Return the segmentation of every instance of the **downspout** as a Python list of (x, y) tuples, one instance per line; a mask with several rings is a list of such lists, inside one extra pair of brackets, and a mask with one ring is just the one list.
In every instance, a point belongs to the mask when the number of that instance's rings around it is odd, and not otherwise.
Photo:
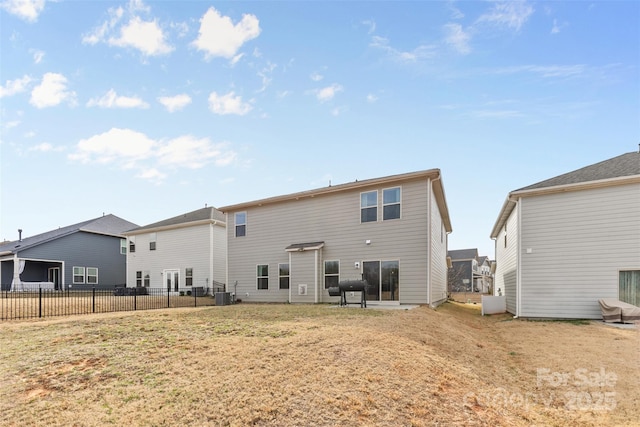
[[(209, 283), (207, 283), (207, 288), (210, 283), (211, 287), (211, 291), (213, 292), (214, 286), (214, 237), (215, 227), (217, 223), (215, 220), (213, 223), (209, 225), (209, 257), (208, 261), (209, 267)], [(225, 288), (223, 291), (227, 291)]]
[(521, 248), (522, 244), (521, 240), (522, 236), (522, 197), (519, 197), (516, 202), (517, 214), (517, 234), (516, 257), (517, 279), (516, 286), (517, 302), (516, 313), (516, 317), (520, 317), (521, 315), (522, 289), (521, 284), (522, 269), (521, 254)]
[(314, 264), (315, 268), (314, 269), (314, 290), (315, 288), (314, 295), (314, 303), (317, 304), (318, 302), (318, 259), (319, 251), (322, 249), (316, 249), (314, 255), (315, 260)]
[(426, 241), (427, 249), (427, 303), (432, 307), (431, 289), (432, 273), (432, 257), (431, 230), (432, 194), (433, 194), (432, 190), (433, 186), (432, 181), (429, 177), (427, 184), (428, 184), (427, 223), (427, 243)]

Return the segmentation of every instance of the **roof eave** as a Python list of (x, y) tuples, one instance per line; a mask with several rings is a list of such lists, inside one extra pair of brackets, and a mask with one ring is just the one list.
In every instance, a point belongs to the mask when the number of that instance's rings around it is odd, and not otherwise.
[[(384, 177), (370, 179), (316, 189), (262, 199), (217, 208), (221, 211), (225, 213), (244, 210), (252, 207), (261, 206), (306, 198), (311, 198), (329, 194), (382, 185), (389, 183), (400, 182), (423, 178), (429, 178), (434, 179), (440, 176), (440, 169), (432, 169), (428, 170)], [(443, 197), (445, 192), (442, 192)]]
[(143, 227), (123, 232), (123, 236), (137, 235), (170, 230), (185, 228), (196, 226), (209, 224), (221, 226), (226, 228), (226, 222), (214, 219), (204, 219), (200, 220), (168, 225), (153, 227)]

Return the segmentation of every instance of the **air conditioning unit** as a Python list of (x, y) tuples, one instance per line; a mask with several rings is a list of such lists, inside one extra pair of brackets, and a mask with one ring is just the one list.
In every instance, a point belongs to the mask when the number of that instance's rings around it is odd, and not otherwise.
[(307, 284), (299, 284), (298, 287), (298, 295), (302, 296), (306, 296), (307, 294)]

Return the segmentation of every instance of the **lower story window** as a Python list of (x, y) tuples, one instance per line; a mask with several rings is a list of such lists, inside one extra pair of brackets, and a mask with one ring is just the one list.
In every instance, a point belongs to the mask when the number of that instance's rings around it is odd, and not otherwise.
[(636, 306), (640, 306), (640, 270), (633, 270), (629, 271), (619, 271), (619, 300)]
[(86, 283), (91, 284), (98, 284), (98, 268), (88, 267), (86, 269)]
[(83, 267), (73, 267), (73, 284), (84, 284), (85, 282), (85, 268)]
[(142, 287), (142, 271), (136, 271), (136, 287)]
[(268, 265), (258, 265), (257, 268), (257, 289), (260, 290), (268, 290)]
[(339, 261), (334, 260), (332, 261), (324, 261), (324, 275), (325, 289), (332, 287), (338, 287), (339, 279), (339, 273), (340, 265)]
[(143, 281), (144, 287), (149, 287), (150, 285), (150, 273), (149, 271), (145, 271), (143, 277)]
[(185, 285), (189, 287), (193, 285), (193, 268), (186, 268), (185, 271)]
[(279, 264), (279, 288), (282, 289), (289, 289), (290, 287), (290, 279), (289, 264)]

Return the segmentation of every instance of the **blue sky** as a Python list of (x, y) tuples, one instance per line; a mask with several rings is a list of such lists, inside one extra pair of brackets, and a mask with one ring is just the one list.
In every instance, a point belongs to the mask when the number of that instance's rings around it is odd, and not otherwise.
[(111, 213), (141, 226), (203, 207), (225, 205), (370, 178), (434, 168), (441, 169), (454, 232), (450, 237), (449, 249), (477, 247), (481, 254), (493, 256), (493, 243), (488, 237), (507, 192), (638, 148), (640, 134), (640, 1), (479, 1), (463, 2), (451, 1), (292, 1), (236, 2), (4, 0), (0, 4), (0, 187), (0, 240), (17, 239), (19, 227), (28, 236)]

